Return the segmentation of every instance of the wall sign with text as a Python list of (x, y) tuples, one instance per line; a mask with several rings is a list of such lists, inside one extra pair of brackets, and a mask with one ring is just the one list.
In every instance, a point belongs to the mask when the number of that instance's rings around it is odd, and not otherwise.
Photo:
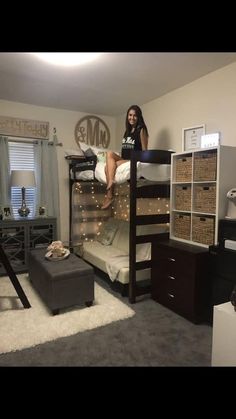
[(19, 118), (0, 116), (0, 134), (5, 135), (21, 137), (29, 138), (44, 139), (49, 139), (49, 122), (38, 121)]
[(74, 136), (75, 134), (75, 141), (80, 148), (80, 143), (83, 142), (91, 146), (94, 146), (100, 148), (108, 148), (110, 141), (110, 132), (108, 127), (106, 123), (100, 118), (92, 115), (88, 115), (80, 119), (77, 123), (75, 127)]

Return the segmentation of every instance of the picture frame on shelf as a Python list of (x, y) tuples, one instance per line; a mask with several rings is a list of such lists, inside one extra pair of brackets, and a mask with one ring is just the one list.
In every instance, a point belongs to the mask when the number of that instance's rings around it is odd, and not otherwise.
[(1, 217), (5, 220), (6, 219), (10, 219), (12, 218), (11, 209), (10, 207), (4, 207), (3, 210), (3, 215), (2, 213), (3, 217)]
[(201, 148), (201, 136), (206, 134), (205, 133), (205, 124), (199, 124), (201, 125), (197, 125), (194, 127), (183, 128), (182, 131), (182, 149), (183, 151), (187, 151)]

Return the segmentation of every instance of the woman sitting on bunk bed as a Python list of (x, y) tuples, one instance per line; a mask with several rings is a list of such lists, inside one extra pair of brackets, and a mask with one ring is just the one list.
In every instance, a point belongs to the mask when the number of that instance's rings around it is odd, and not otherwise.
[(147, 150), (148, 146), (148, 130), (143, 118), (142, 112), (139, 106), (135, 105), (131, 105), (128, 110), (126, 117), (126, 128), (122, 142), (121, 156), (109, 150), (106, 155), (106, 162), (105, 171), (107, 183), (107, 194), (105, 195), (105, 199), (101, 209), (105, 209), (109, 207), (113, 201), (113, 188), (115, 181), (115, 175), (117, 167), (126, 162), (130, 160), (131, 150), (137, 150), (142, 151)]

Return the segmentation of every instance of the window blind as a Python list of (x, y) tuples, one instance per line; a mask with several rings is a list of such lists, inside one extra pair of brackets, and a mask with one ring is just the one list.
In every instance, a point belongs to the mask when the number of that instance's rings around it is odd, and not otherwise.
[[(34, 145), (33, 141), (25, 140), (22, 138), (18, 141), (9, 139), (10, 141), (8, 142), (9, 146), (10, 170), (35, 170)], [(11, 197), (12, 209), (14, 217), (18, 217), (18, 209), (21, 207), (22, 201), (21, 187), (11, 187)], [(26, 206), (30, 209), (30, 216), (35, 216), (36, 202), (36, 188), (26, 188), (25, 195)]]

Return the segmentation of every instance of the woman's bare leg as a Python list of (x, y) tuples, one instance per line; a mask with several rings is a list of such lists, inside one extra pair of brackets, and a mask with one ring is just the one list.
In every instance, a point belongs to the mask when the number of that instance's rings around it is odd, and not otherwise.
[(109, 207), (111, 204), (113, 200), (113, 189), (115, 181), (114, 180), (117, 167), (122, 163), (126, 162), (125, 161), (121, 159), (121, 157), (115, 153), (110, 151), (107, 151), (105, 171), (107, 183), (107, 193), (105, 196), (105, 200), (101, 208), (101, 209), (105, 209)]
[(107, 190), (109, 190), (113, 184), (114, 182), (115, 175), (117, 166), (116, 167), (116, 162), (122, 159), (115, 153), (111, 151), (108, 151), (106, 155), (106, 167), (107, 185)]

